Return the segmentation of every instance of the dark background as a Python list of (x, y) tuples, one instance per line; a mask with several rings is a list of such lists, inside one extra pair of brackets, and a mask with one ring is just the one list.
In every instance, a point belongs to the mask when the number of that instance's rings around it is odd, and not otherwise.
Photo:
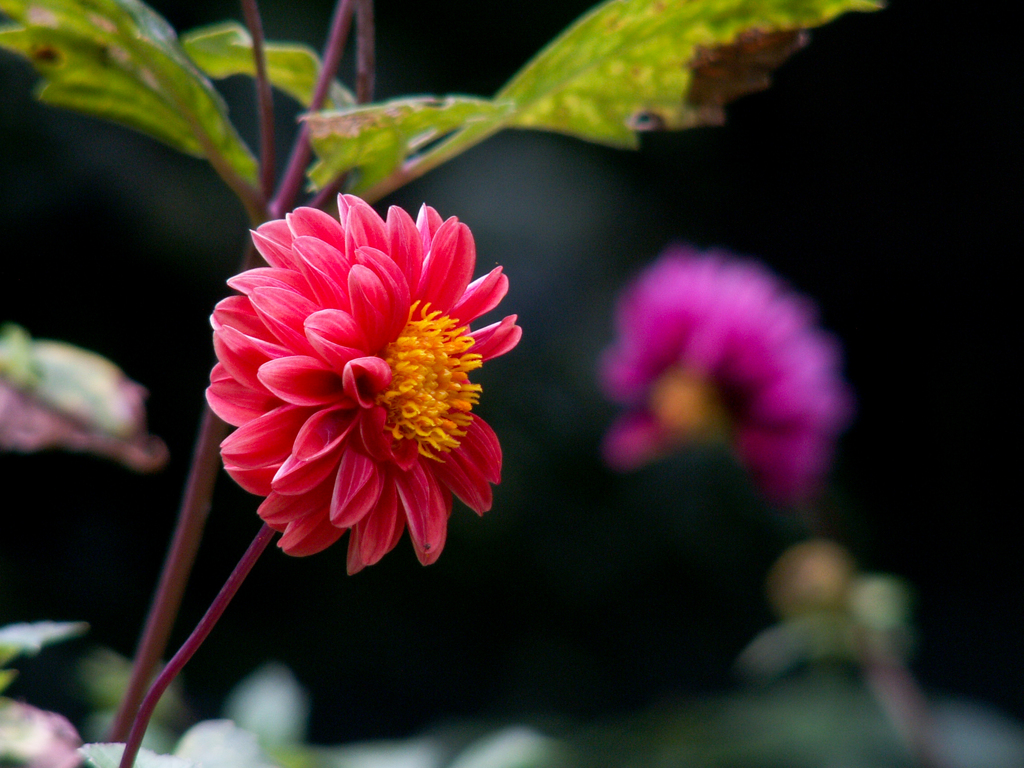
[[(824, 323), (843, 339), (860, 413), (841, 446), (828, 506), (865, 569), (894, 572), (914, 584), (919, 641), (914, 668), (929, 692), (981, 699), (1024, 719), (1020, 634), (1023, 603), (1018, 533), (1019, 380), (1010, 376), (1019, 345), (1014, 264), (1021, 256), (1021, 60), (1008, 26), (969, 7), (896, 0), (881, 13), (849, 15), (813, 33), (812, 43), (781, 68), (772, 89), (732, 104), (727, 126), (644, 137), (640, 152), (620, 152), (552, 135), (507, 131), (385, 200), (414, 210), (423, 201), (470, 224), (478, 242), (479, 273), (501, 262), (513, 286), (502, 308), (518, 313), (526, 336), (515, 353), (482, 369), (483, 412), (503, 440), (506, 473), (493, 510), (481, 521), (462, 507), (453, 514), (447, 548), (437, 565), (422, 570), (405, 540), (380, 565), (346, 578), (343, 545), (308, 560), (267, 553), (212, 636), (185, 672), (186, 690), (198, 716), (214, 716), (227, 689), (266, 659), (285, 661), (314, 693), (314, 737), (321, 742), (404, 735), (447, 717), (513, 718), (552, 712), (583, 719), (622, 712), (669, 696), (728, 687), (734, 655), (771, 619), (760, 587), (765, 571), (786, 543), (801, 535), (800, 523), (762, 506), (726, 457), (681, 455), (631, 476), (617, 477), (600, 467), (596, 445), (615, 412), (598, 394), (593, 376), (597, 354), (610, 338), (610, 306), (623, 281), (674, 239), (759, 256), (820, 303)], [(141, 477), (98, 459), (57, 453), (0, 457), (0, 623), (38, 619), (89, 620), (90, 636), (26, 662), (12, 693), (45, 707), (81, 714), (66, 684), (78, 655), (92, 643), (131, 653), (171, 531), (212, 358), (208, 315), (234, 268), (246, 234), (242, 210), (205, 165), (123, 129), (39, 105), (29, 96), (36, 77), (22, 61), (0, 53), (0, 319), (101, 352), (150, 389), (150, 428), (169, 442), (173, 460), (161, 475)], [(531, 55), (591, 4), (586, 0), (518, 3), (384, 2), (378, 10), (378, 98), (414, 93), (492, 94)], [(258, 528), (254, 500), (223, 478), (175, 638), (184, 639)], [(306, 2), (265, 4), (267, 36), (319, 45), (331, 8)], [(232, 3), (156, 3), (180, 31), (240, 14)], [(234, 116), (254, 146), (250, 84), (224, 83)], [(282, 96), (278, 125), (283, 157), (294, 114)]]

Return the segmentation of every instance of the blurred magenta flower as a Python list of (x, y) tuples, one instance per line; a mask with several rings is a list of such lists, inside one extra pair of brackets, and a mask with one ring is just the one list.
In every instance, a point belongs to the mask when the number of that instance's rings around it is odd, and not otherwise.
[(793, 504), (813, 495), (829, 466), (837, 437), (851, 420), (853, 397), (841, 374), (841, 349), (835, 337), (818, 328), (815, 307), (809, 299), (792, 291), (763, 265), (719, 252), (700, 253), (687, 246), (671, 247), (624, 291), (617, 308), (615, 341), (604, 354), (599, 372), (607, 396), (631, 409), (614, 423), (604, 439), (603, 453), (608, 465), (619, 470), (633, 470), (685, 444), (716, 439), (726, 440), (767, 497), (779, 504)]
[(283, 533), (278, 545), (290, 555), (307, 555), (323, 550), (349, 530), (348, 569), (351, 574), (377, 561), (395, 546), (406, 526), (420, 562), (434, 563), (444, 546), (453, 493), (480, 515), (492, 506), (491, 484), (500, 481), (501, 449), (492, 428), (471, 412), (482, 390), (467, 375), (488, 360), (510, 351), (522, 337), (514, 315), (472, 332), (468, 324), (497, 306), (509, 289), (500, 266), (474, 282), (475, 246), (469, 229), (454, 217), (444, 221), (433, 208), (423, 206), (415, 223), (403, 209), (390, 207), (386, 222), (361, 198), (339, 196), (340, 222), (319, 210), (301, 207), (281, 220), (268, 222), (253, 233), (254, 244), (270, 266), (246, 271), (227, 282), (242, 294), (221, 300), (212, 316), (217, 363), (206, 396), (214, 412), (238, 429), (220, 445), (226, 470), (245, 490), (267, 497), (257, 510), (264, 522)]

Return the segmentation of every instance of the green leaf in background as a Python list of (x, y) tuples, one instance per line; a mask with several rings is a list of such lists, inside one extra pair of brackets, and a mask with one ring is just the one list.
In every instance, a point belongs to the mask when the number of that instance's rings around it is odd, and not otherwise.
[[(11, 624), (0, 628), (0, 667), (18, 656), (36, 654), (46, 645), (79, 636), (88, 630), (88, 624), (81, 622), (43, 622)], [(17, 673), (15, 670), (0, 670), (0, 693), (13, 681)]]
[(138, 0), (0, 0), (0, 10), (16, 23), (0, 26), (0, 46), (26, 57), (45, 79), (38, 95), (43, 102), (112, 120), (154, 137), (185, 153), (209, 159), (223, 176), (231, 172), (251, 184), (256, 179), (256, 162), (228, 119), (224, 101), (181, 50), (174, 31), (164, 19)]
[(46, 645), (70, 639), (84, 634), (88, 629), (88, 624), (81, 622), (61, 622), (41, 621), (41, 622), (13, 624), (0, 628), (0, 663), (5, 663), (16, 656), (23, 655), (35, 655)]
[(802, 43), (801, 30), (823, 24), (843, 12), (875, 10), (880, 4), (871, 0), (608, 0), (587, 13), (537, 55), (495, 97), (516, 102), (511, 126), (557, 131), (593, 141), (627, 147), (635, 146), (637, 130), (685, 128), (722, 122), (722, 105), (740, 95), (768, 87), (768, 74)]
[[(7, 669), (5, 670), (0, 670), (0, 693), (2, 693), (11, 683), (17, 675), (17, 670)], [(0, 650), (0, 662), (3, 658), (3, 652)]]
[(350, 187), (350, 191), (357, 193), (370, 187), (390, 174), (410, 157), (454, 130), (477, 123), (491, 123), (501, 120), (508, 112), (510, 105), (472, 97), (450, 96), (443, 99), (431, 97), (414, 97), (343, 110), (314, 113), (305, 118), (310, 130), (310, 140), (319, 160), (308, 173), (316, 189), (325, 186), (342, 173), (354, 170), (359, 176)]
[[(256, 76), (251, 36), (245, 27), (235, 22), (226, 22), (196, 29), (182, 35), (181, 44), (188, 56), (208, 76), (219, 79), (235, 75)], [(321, 65), (319, 58), (310, 47), (299, 44), (267, 42), (264, 47), (268, 78), (273, 85), (306, 107), (310, 106)], [(353, 95), (335, 79), (330, 86), (326, 109), (342, 108), (356, 103)]]
[[(86, 760), (85, 765), (95, 768), (118, 768), (125, 745), (117, 743), (91, 743), (80, 747), (79, 752)], [(184, 758), (170, 755), (160, 755), (146, 749), (140, 749), (134, 764), (135, 768), (198, 768), (198, 764)]]
[(267, 662), (240, 682), (228, 695), (224, 707), (225, 716), (244, 730), (255, 735), (262, 746), (270, 750), (286, 749), (305, 741), (310, 709), (310, 697), (289, 669), (281, 664)]
[(240, 728), (229, 720), (210, 720), (196, 724), (183, 735), (174, 752), (175, 756), (191, 761), (203, 768), (275, 768), (274, 764), (264, 753), (258, 744), (256, 736)]

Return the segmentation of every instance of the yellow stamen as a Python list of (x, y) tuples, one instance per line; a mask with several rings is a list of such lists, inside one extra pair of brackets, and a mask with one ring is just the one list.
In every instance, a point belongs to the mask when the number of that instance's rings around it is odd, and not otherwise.
[(482, 366), (481, 355), (468, 352), (475, 340), (467, 334), (469, 326), (459, 326), (456, 320), (415, 302), (411, 307), (409, 322), (398, 338), (385, 348), (383, 356), (393, 372), (390, 388), (376, 397), (378, 402), (388, 410), (387, 427), (395, 439), (417, 439), (420, 454), (438, 461), (442, 460), (436, 453), (446, 453), (457, 447), (471, 421), (470, 410), (478, 403), (481, 386), (469, 382), (467, 373)]
[(678, 367), (669, 368), (652, 386), (648, 398), (648, 407), (672, 438), (680, 442), (707, 441), (724, 437), (728, 430), (729, 419), (727, 411), (715, 386), (704, 377)]

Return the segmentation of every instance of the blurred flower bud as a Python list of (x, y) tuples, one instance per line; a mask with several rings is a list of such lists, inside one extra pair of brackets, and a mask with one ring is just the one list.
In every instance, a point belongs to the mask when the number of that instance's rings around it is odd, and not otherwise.
[(162, 440), (148, 433), (144, 403), (147, 393), (142, 386), (127, 378), (117, 366), (99, 355), (65, 343), (52, 341), (33, 341), (22, 328), (9, 324), (0, 328), (0, 450), (31, 452), (54, 448), (92, 453), (116, 460), (136, 471), (149, 472), (162, 468), (167, 460), (167, 449)]
[(834, 542), (821, 539), (816, 539), (796, 544), (785, 551), (772, 567), (767, 580), (767, 592), (771, 604), (778, 615), (785, 619), (813, 612), (845, 610), (849, 592), (856, 568), (854, 559), (846, 549)]

